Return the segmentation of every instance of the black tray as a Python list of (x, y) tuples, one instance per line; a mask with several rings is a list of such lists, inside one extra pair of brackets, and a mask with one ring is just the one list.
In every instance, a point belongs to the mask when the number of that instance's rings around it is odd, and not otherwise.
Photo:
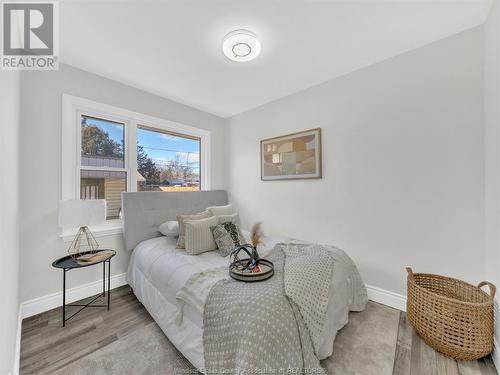
[[(74, 260), (71, 255), (66, 256), (59, 259), (53, 262), (52, 266), (56, 268), (70, 269), (75, 268), (81, 268), (90, 266), (104, 262), (116, 255), (116, 251), (109, 249), (100, 249), (93, 252), (96, 253), (107, 251), (111, 251), (113, 254), (108, 257), (108, 258), (100, 260), (96, 262), (81, 264)], [(85, 255), (91, 253), (91, 250), (86, 252), (83, 252), (79, 255)]]
[(251, 282), (256, 282), (266, 280), (274, 275), (274, 266), (272, 262), (265, 259), (260, 259), (257, 264), (262, 267), (268, 269), (263, 272), (258, 273), (246, 272), (245, 273), (236, 271), (236, 267), (232, 264), (230, 267), (229, 273), (232, 278), (238, 281)]

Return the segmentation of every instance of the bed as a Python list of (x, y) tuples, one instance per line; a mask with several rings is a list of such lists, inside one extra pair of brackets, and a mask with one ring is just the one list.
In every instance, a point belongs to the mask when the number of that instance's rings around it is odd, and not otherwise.
[[(193, 275), (219, 268), (226, 268), (229, 264), (229, 257), (222, 257), (216, 252), (209, 252), (194, 256), (187, 255), (183, 249), (176, 249), (176, 238), (161, 236), (157, 228), (163, 221), (174, 220), (177, 214), (188, 214), (202, 211), (209, 206), (228, 204), (226, 191), (206, 191), (200, 192), (164, 193), (123, 193), (123, 204), (124, 238), (126, 248), (132, 252), (127, 274), (127, 280), (135, 294), (170, 340), (185, 357), (202, 372), (205, 368), (203, 337), (204, 327), (203, 311), (194, 304), (180, 303), (178, 296), (180, 292)], [(327, 318), (321, 333), (320, 344), (316, 352), (317, 359), (324, 359), (332, 354), (334, 340), (338, 330), (347, 323), (349, 311), (359, 311), (364, 309), (367, 300), (366, 291), (355, 266), (347, 255), (340, 250), (335, 253), (335, 272), (332, 277), (327, 310)], [(259, 249), (260, 256), (265, 257), (276, 245), (291, 240), (286, 238), (265, 237)], [(244, 231), (245, 236), (250, 235)]]

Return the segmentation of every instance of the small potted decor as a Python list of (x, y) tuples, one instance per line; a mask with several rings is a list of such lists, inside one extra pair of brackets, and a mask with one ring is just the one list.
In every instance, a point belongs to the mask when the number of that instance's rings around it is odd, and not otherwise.
[(231, 253), (230, 258), (230, 262), (229, 273), (232, 278), (239, 281), (252, 282), (265, 280), (274, 275), (274, 268), (273, 263), (265, 259), (260, 258), (257, 249), (258, 245), (262, 243), (263, 232), (261, 230), (261, 223), (257, 223), (252, 227), (250, 239), (252, 244), (248, 243), (235, 247)]

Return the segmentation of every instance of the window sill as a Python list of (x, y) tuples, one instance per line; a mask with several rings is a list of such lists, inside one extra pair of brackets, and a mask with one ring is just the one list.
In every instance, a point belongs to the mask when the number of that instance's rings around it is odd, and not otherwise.
[[(100, 225), (90, 226), (89, 228), (92, 233), (96, 238), (114, 235), (123, 233), (123, 228), (121, 220), (110, 220), (104, 224)], [(58, 236), (65, 242), (71, 242), (74, 238), (78, 231), (78, 229), (69, 230), (63, 231), (64, 232)]]

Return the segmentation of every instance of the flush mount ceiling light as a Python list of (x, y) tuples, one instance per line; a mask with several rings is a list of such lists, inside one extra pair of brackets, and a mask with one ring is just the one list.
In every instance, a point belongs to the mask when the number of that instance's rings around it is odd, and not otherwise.
[(255, 34), (247, 30), (235, 30), (224, 37), (222, 48), (224, 55), (232, 61), (240, 62), (244, 62), (252, 60), (258, 56), (261, 50), (261, 45)]

